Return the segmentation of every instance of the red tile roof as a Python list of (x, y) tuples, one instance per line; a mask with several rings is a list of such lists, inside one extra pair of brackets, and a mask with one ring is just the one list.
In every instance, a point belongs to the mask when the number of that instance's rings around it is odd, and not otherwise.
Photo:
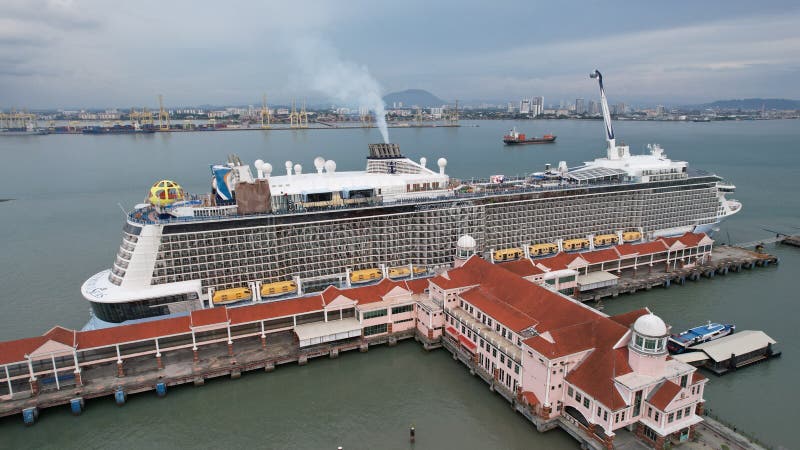
[(420, 279), (407, 280), (402, 283), (404, 288), (415, 294), (419, 294), (424, 293), (425, 290), (429, 289), (430, 278), (422, 278)]
[(640, 255), (648, 255), (666, 251), (668, 247), (663, 241), (659, 240), (650, 242), (634, 244), (623, 244), (628, 245), (636, 251)]
[(538, 405), (540, 402), (534, 393), (530, 391), (524, 391), (523, 390), (522, 395), (524, 399), (527, 403), (528, 405), (533, 406)]
[(691, 384), (696, 384), (703, 381), (707, 379), (704, 375), (702, 375), (699, 371), (695, 370), (695, 372), (693, 372)]
[(514, 273), (520, 276), (525, 277), (546, 273), (543, 270), (533, 264), (530, 259), (524, 258), (517, 260), (500, 264), (500, 268), (501, 267)]
[(627, 328), (630, 328), (637, 319), (643, 315), (650, 313), (649, 309), (645, 308), (642, 308), (625, 313), (612, 316), (608, 317), (612, 320), (622, 325)]
[(394, 281), (387, 279), (383, 279), (376, 284), (345, 289), (339, 289), (333, 286), (326, 288), (322, 294), (322, 298), (326, 305), (330, 303), (336, 298), (341, 295), (354, 300), (359, 304), (367, 304), (382, 301), (384, 296), (396, 287), (407, 288), (403, 281)]
[(44, 344), (47, 340), (44, 336), (38, 336), (36, 337), (26, 338), (10, 341), (0, 342), (0, 364), (6, 364), (24, 361), (25, 359), (25, 355), (30, 353)]
[(186, 316), (174, 318), (161, 319), (129, 325), (125, 325), (102, 329), (87, 331), (82, 331), (78, 333), (78, 348), (83, 350), (93, 348), (108, 346), (116, 344), (152, 339), (163, 336), (167, 336), (181, 334), (190, 332), (190, 318)]
[(223, 306), (224, 307), (216, 307), (207, 309), (195, 310), (190, 313), (191, 327), (199, 327), (217, 324), (224, 324), (229, 322), (228, 312), (228, 308)]
[(577, 258), (583, 256), (581, 254), (561, 252), (551, 257), (538, 259), (535, 261), (537, 265), (540, 265), (545, 267), (552, 271), (553, 270), (558, 270), (567, 269), (569, 264), (571, 263)]
[(627, 333), (628, 329), (618, 323), (601, 316), (599, 316), (593, 320), (567, 326), (550, 331), (551, 342), (540, 335), (535, 336), (524, 341), (530, 347), (549, 359), (553, 359), (591, 349), (611, 348)]
[(458, 338), (459, 342), (465, 347), (474, 353), (477, 348), (476, 344), (475, 344), (468, 340), (466, 336), (460, 335)]
[(616, 261), (619, 259), (619, 253), (613, 248), (609, 248), (581, 253), (580, 256), (591, 264), (598, 264), (603, 262)]
[(460, 296), (466, 301), (482, 311), (506, 327), (518, 333), (527, 328), (538, 324), (538, 321), (512, 306), (496, 298), (493, 294), (482, 287), (475, 287), (461, 293)]
[(574, 369), (567, 375), (566, 380), (598, 401), (613, 411), (625, 407), (626, 404), (615, 386), (615, 378), (633, 371), (628, 363), (628, 348), (613, 349), (605, 348), (595, 350)]
[(55, 326), (47, 331), (44, 335), (45, 338), (73, 347), (77, 344), (76, 331), (74, 330), (69, 330), (60, 326)]
[(681, 387), (673, 382), (666, 380), (661, 386), (656, 388), (650, 395), (648, 402), (655, 407), (662, 411), (665, 411), (670, 402), (680, 393)]
[(231, 308), (228, 312), (232, 325), (256, 322), (261, 320), (265, 320), (302, 314), (324, 310), (321, 296), (310, 296), (287, 300), (264, 303), (250, 306), (243, 307)]

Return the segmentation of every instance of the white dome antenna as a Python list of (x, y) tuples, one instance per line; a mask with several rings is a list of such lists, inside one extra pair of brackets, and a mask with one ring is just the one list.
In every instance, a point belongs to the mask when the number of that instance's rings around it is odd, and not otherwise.
[(424, 168), (425, 167), (427, 162), (427, 158), (425, 157), (421, 157), (419, 161), (420, 165)]
[(258, 160), (255, 160), (254, 165), (257, 171), (258, 178), (263, 178), (263, 167), (264, 161), (260, 159), (256, 159)]
[(286, 161), (285, 163), (285, 167), (287, 171), (287, 175), (291, 176), (292, 174), (292, 165), (293, 165), (292, 161)]
[(270, 176), (273, 169), (272, 165), (269, 163), (263, 163), (262, 168), (263, 176), (264, 178), (268, 178)]
[(314, 159), (314, 165), (318, 173), (322, 173), (323, 170), (325, 165), (325, 160), (323, 157), (319, 156)]
[(298, 175), (302, 174), (302, 168), (301, 164), (295, 164), (294, 167), (294, 172), (297, 176)]
[(438, 159), (437, 163), (439, 167), (439, 173), (443, 175), (444, 173), (445, 175), (445, 168), (447, 164), (447, 160), (443, 157)]
[(327, 173), (334, 173), (336, 169), (336, 164), (334, 160), (327, 160), (324, 165), (325, 169)]

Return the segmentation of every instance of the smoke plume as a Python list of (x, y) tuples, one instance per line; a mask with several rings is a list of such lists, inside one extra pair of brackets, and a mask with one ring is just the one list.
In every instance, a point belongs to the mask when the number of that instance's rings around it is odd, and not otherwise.
[(300, 70), (302, 78), (302, 88), (310, 88), (340, 102), (351, 104), (355, 103), (374, 112), (377, 125), (385, 143), (389, 143), (388, 130), (386, 119), (385, 103), (382, 98), (380, 85), (370, 74), (367, 68), (348, 61), (342, 60), (335, 49), (317, 38), (304, 38), (295, 42), (293, 55)]

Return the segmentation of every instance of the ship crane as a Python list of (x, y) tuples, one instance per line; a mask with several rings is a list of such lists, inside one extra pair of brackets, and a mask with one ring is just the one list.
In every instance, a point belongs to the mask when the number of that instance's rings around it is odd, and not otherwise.
[(617, 147), (608, 104), (603, 85), (602, 74), (596, 69), (594, 72), (590, 74), (590, 78), (597, 78), (599, 83), (601, 98), (601, 104), (606, 132), (606, 138), (608, 145), (607, 153), (608, 159), (618, 159), (629, 156), (629, 147), (624, 145)]

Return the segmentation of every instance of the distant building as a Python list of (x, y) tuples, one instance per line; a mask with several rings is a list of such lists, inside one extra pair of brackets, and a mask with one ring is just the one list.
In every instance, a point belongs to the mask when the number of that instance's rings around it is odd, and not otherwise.
[(575, 113), (580, 115), (581, 114), (586, 114), (585, 101), (583, 98), (577, 98), (575, 101)]
[(507, 112), (510, 113), (514, 113), (516, 110), (516, 108), (513, 102), (508, 102), (507, 108)]
[(657, 105), (656, 110), (657, 117), (658, 116), (662, 116), (666, 115), (666, 108), (663, 106), (665, 105)]
[(442, 117), (443, 113), (443, 108), (441, 107), (433, 107), (431, 108), (430, 109), (430, 113), (433, 118), (438, 119)]
[(532, 97), (531, 104), (531, 112), (533, 116), (538, 116), (543, 114), (544, 110), (544, 102), (542, 96)]
[(592, 100), (590, 100), (588, 104), (588, 113), (591, 115), (596, 115), (600, 114), (600, 108), (599, 103)]
[(528, 99), (522, 99), (520, 102), (519, 110), (520, 114), (530, 114), (531, 112), (531, 101)]

